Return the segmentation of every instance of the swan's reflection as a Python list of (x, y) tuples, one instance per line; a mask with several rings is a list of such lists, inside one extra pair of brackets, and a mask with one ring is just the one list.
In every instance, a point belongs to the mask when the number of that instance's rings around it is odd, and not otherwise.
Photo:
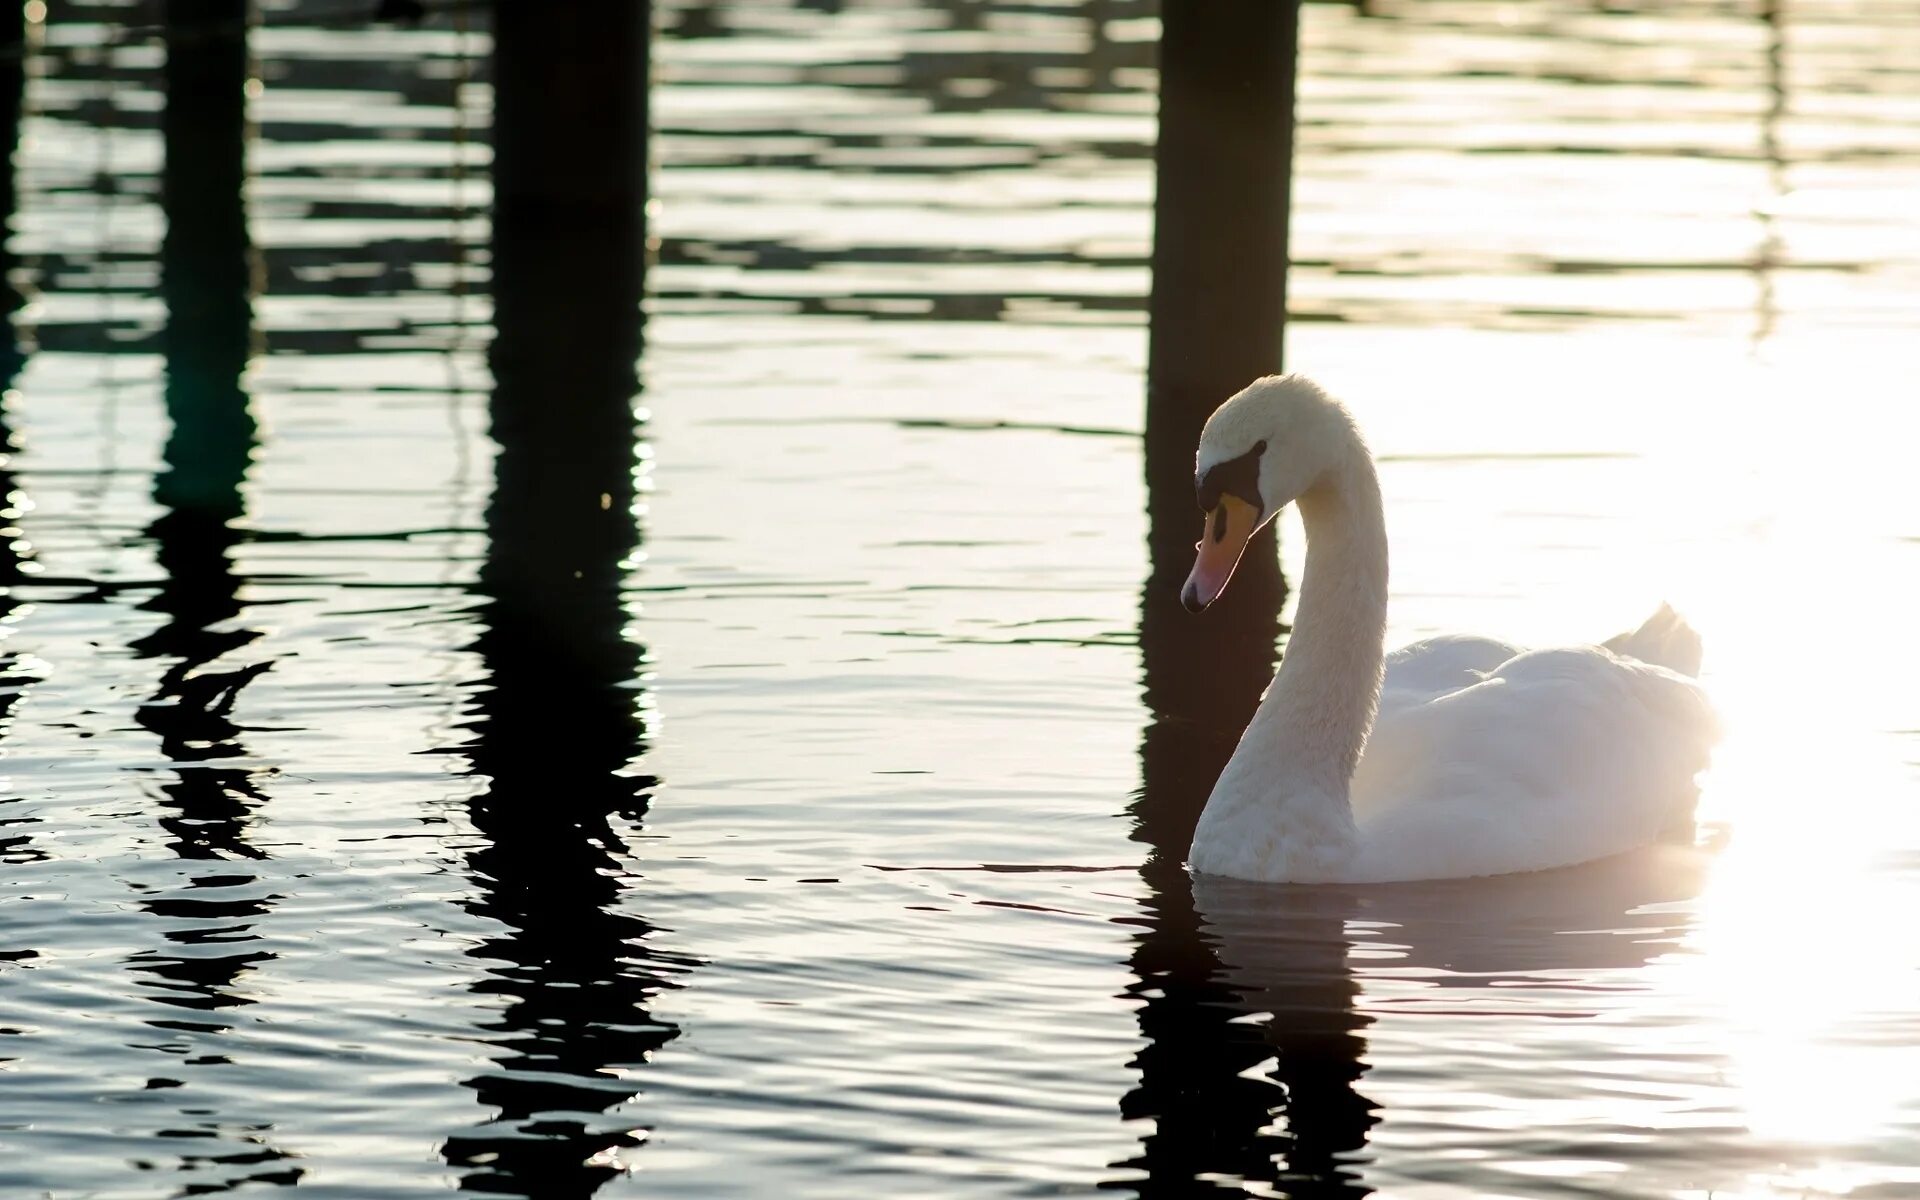
[(1229, 982), (1247, 997), (1287, 985), (1296, 966), (1299, 941), (1326, 931), (1326, 922), (1339, 920), (1343, 957), (1353, 948), (1396, 967), (1447, 972), (1446, 987), (1488, 986), (1558, 972), (1639, 967), (1673, 947), (1692, 925), (1691, 909), (1679, 905), (1699, 895), (1705, 883), (1708, 853), (1692, 846), (1659, 845), (1627, 855), (1558, 870), (1473, 879), (1349, 887), (1266, 885), (1208, 876), (1193, 876), (1193, 894), (1204, 934), (1213, 941)]
[[(1382, 1116), (1361, 1089), (1368, 1066), (1365, 1029), (1375, 1021), (1360, 1002), (1366, 972), (1355, 961), (1377, 963), (1399, 975), (1422, 971), (1442, 993), (1518, 983), (1576, 987), (1565, 974), (1638, 967), (1671, 948), (1688, 931), (1691, 910), (1680, 903), (1696, 897), (1704, 884), (1706, 855), (1689, 847), (1659, 846), (1627, 856), (1563, 870), (1493, 878), (1365, 887), (1279, 886), (1200, 876), (1190, 882), (1198, 935), (1190, 955), (1210, 952), (1216, 967), (1178, 990), (1160, 987), (1147, 996), (1142, 1031), (1166, 1045), (1144, 1051), (1137, 1103), (1162, 1115), (1137, 1165), (1149, 1171), (1143, 1194), (1170, 1194), (1215, 1185), (1237, 1193), (1245, 1182), (1262, 1182), (1289, 1196), (1363, 1195), (1372, 1190), (1361, 1181), (1369, 1131)], [(1185, 1072), (1150, 1071), (1171, 1049), (1188, 1065)]]
[[(1375, 1019), (1361, 1002), (1367, 969), (1426, 975), (1437, 997), (1457, 1009), (1462, 988), (1486, 989), (1513, 983), (1578, 988), (1557, 975), (1638, 967), (1682, 940), (1705, 877), (1706, 855), (1683, 845), (1658, 845), (1628, 856), (1561, 870), (1492, 878), (1359, 887), (1284, 886), (1189, 875), (1182, 863), (1194, 818), (1257, 692), (1245, 679), (1212, 672), (1188, 633), (1162, 612), (1150, 589), (1142, 609), (1147, 691), (1157, 713), (1142, 742), (1143, 790), (1135, 806), (1139, 837), (1153, 847), (1141, 872), (1148, 887), (1132, 962), (1141, 1036), (1138, 1086), (1120, 1102), (1124, 1118), (1149, 1124), (1122, 1185), (1148, 1196), (1272, 1194), (1297, 1197), (1360, 1196), (1373, 1190), (1363, 1181), (1370, 1132), (1383, 1115), (1362, 1089), (1369, 1056), (1365, 1032)], [(1257, 638), (1263, 631), (1235, 627), (1236, 638)], [(1419, 1011), (1396, 1000), (1396, 1014)]]

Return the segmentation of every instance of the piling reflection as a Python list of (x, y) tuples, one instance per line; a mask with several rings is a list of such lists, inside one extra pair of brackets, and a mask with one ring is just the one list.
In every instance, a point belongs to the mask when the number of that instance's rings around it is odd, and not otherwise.
[[(239, 692), (268, 668), (269, 662), (232, 663), (227, 657), (258, 639), (261, 631), (232, 624), (243, 611), (232, 555), (240, 536), (234, 524), (245, 510), (241, 491), (257, 432), (243, 383), (251, 348), (251, 253), (244, 206), (247, 56), (244, 0), (226, 0), (218, 14), (228, 22), (215, 32), (170, 20), (166, 27), (166, 103), (161, 123), (166, 155), (160, 187), (167, 228), (162, 244), (160, 292), (167, 304), (165, 402), (172, 427), (153, 494), (166, 511), (149, 526), (163, 583), (144, 608), (165, 615), (165, 622), (131, 646), (140, 655), (168, 660), (156, 693), (138, 708), (137, 720), (158, 737), (163, 755), (176, 766), (159, 823), (171, 837), (169, 848), (183, 859), (231, 860), (265, 857), (248, 839), (252, 807), (264, 799), (247, 767), (217, 765), (245, 754), (232, 713)], [(251, 940), (249, 922), (263, 913), (267, 902), (249, 889), (252, 876), (207, 872), (211, 895), (201, 895), (201, 879), (181, 894), (149, 896), (142, 906), (160, 917), (189, 923), (168, 933), (169, 942), (210, 947)], [(168, 1001), (207, 1009), (240, 1003), (231, 990), (238, 975), (264, 953), (205, 950), (135, 956), (178, 995)]]
[[(150, 999), (164, 1007), (144, 1023), (205, 1047), (192, 1061), (218, 1064), (233, 1024), (222, 1012), (255, 1003), (241, 981), (246, 973), (273, 958), (253, 930), (278, 899), (268, 883), (254, 873), (216, 864), (267, 858), (251, 839), (255, 807), (266, 800), (250, 767), (224, 764), (247, 755), (233, 711), (242, 689), (271, 667), (270, 661), (236, 662), (236, 653), (262, 637), (260, 630), (234, 624), (244, 611), (233, 556), (245, 511), (243, 487), (257, 433), (244, 380), (252, 350), (252, 251), (245, 212), (247, 0), (223, 0), (191, 10), (169, 5), (166, 13), (161, 201), (167, 225), (161, 248), (160, 292), (168, 311), (161, 338), (166, 361), (165, 406), (171, 425), (153, 495), (164, 511), (147, 529), (163, 582), (142, 608), (164, 615), (164, 623), (130, 645), (141, 656), (167, 660), (155, 692), (135, 712), (174, 769), (158, 820), (178, 858), (204, 864), (179, 873), (176, 886), (134, 883), (140, 909), (163, 922), (163, 945), (128, 956)], [(295, 1185), (305, 1172), (272, 1143), (271, 1127), (200, 1123), (204, 1113), (182, 1106), (198, 1136), (235, 1139), (177, 1157), (176, 1170), (194, 1175), (218, 1173), (223, 1182), (190, 1184), (190, 1191), (249, 1183)], [(148, 1088), (183, 1087), (187, 1081), (163, 1075), (149, 1080)]]
[[(1147, 885), (1143, 926), (1131, 962), (1143, 1046), (1136, 1064), (1140, 1085), (1121, 1102), (1124, 1117), (1155, 1121), (1137, 1157), (1121, 1165), (1146, 1173), (1143, 1195), (1182, 1195), (1202, 1177), (1275, 1180), (1288, 1143), (1269, 1117), (1276, 1102), (1273, 1085), (1248, 1073), (1273, 1054), (1260, 1029), (1239, 1022), (1235, 995), (1202, 931), (1184, 863), (1197, 816), (1274, 668), (1281, 583), (1276, 566), (1269, 582), (1256, 577), (1233, 609), (1214, 607), (1198, 618), (1180, 607), (1178, 576), (1151, 577), (1142, 595), (1141, 637), (1145, 699), (1151, 714), (1141, 744), (1142, 789), (1133, 807), (1137, 838), (1150, 847), (1141, 872)], [(1174, 497), (1155, 491), (1150, 500), (1171, 521), (1196, 522), (1189, 480)], [(1245, 602), (1264, 590), (1265, 605)]]
[[(8, 788), (10, 792), (0, 792), (0, 864), (14, 865), (46, 861), (48, 854), (35, 843), (30, 828), (38, 822), (30, 816), (12, 814), (7, 807), (19, 802), (21, 796), (10, 794), (11, 782), (0, 776), (0, 787)], [(4, 738), (12, 722), (14, 711), (23, 695), (40, 679), (22, 667), (20, 658), (10, 655), (0, 655), (0, 740)], [(0, 961), (7, 961), (10, 956), (9, 950), (0, 949)]]
[[(645, 1135), (616, 1110), (638, 1091), (629, 1074), (678, 1031), (649, 1017), (647, 1003), (679, 967), (649, 950), (650, 924), (627, 909), (633, 873), (622, 834), (642, 818), (654, 781), (632, 769), (645, 747), (637, 689), (644, 653), (627, 635), (623, 583), (639, 541), (635, 523), (636, 393), (644, 274), (645, 5), (589, 14), (496, 5), (495, 199), (493, 249), (492, 433), (499, 446), (481, 586), (483, 630), (475, 644), (489, 674), (476, 703), (468, 758), (488, 787), (470, 803), (470, 820), (486, 841), (468, 857), (479, 895), (472, 908), (500, 927), (474, 954), (494, 963), (483, 989), (505, 1001), (487, 1035), (495, 1066), (466, 1082), (493, 1114), (473, 1132), (449, 1139), (442, 1151), (472, 1189), (558, 1197), (588, 1195), (621, 1169)], [(553, 62), (569, 62), (571, 87), (554, 88), (548, 76)]]
[[(24, 64), (22, 55), (0, 53), (0, 627), (8, 623), (19, 607), (12, 590), (22, 580), (27, 556), (18, 522), (21, 498), (11, 460), (18, 450), (6, 404), (25, 360), (24, 338), (15, 321), (25, 302), (13, 278), (17, 262), (12, 246), (12, 225), (17, 202), (15, 163), (24, 88)], [(45, 857), (26, 830), (29, 819), (8, 814), (5, 807), (18, 798), (0, 793), (0, 863), (42, 861)], [(0, 654), (0, 736), (4, 736), (13, 710), (26, 689), (38, 681), (23, 670), (14, 654)], [(25, 27), (23, 10), (0, 5), (0, 51), (23, 46)]]
[[(13, 248), (13, 225), (18, 199), (15, 163), (24, 98), (25, 72), (25, 23), (23, 6), (0, 5), (0, 327), (0, 397), (13, 388), (25, 358), (22, 333), (15, 322), (25, 302), (15, 279), (16, 258)], [(0, 403), (0, 498), (12, 497), (15, 485), (9, 459), (17, 449), (4, 405)], [(13, 536), (0, 536), (0, 587), (17, 581), (18, 565)]]
[(221, 5), (233, 31), (216, 37), (193, 25), (168, 25), (162, 202), (168, 224), (161, 252), (161, 292), (169, 315), (161, 338), (166, 355), (165, 403), (171, 424), (154, 498), (167, 510), (149, 526), (163, 583), (145, 608), (166, 615), (166, 622), (132, 646), (143, 655), (170, 659), (155, 695), (139, 708), (138, 720), (160, 738), (162, 752), (176, 766), (176, 781), (164, 788), (173, 811), (160, 822), (174, 837), (173, 850), (186, 858), (247, 858), (261, 855), (244, 841), (248, 811), (261, 798), (247, 769), (208, 765), (244, 754), (231, 713), (239, 691), (268, 667), (266, 662), (216, 667), (216, 661), (258, 639), (260, 631), (230, 626), (242, 610), (231, 553), (241, 537), (234, 523), (245, 511), (241, 491), (257, 431), (242, 381), (251, 351), (251, 255), (244, 205), (246, 42), (242, 28), (245, 0)]

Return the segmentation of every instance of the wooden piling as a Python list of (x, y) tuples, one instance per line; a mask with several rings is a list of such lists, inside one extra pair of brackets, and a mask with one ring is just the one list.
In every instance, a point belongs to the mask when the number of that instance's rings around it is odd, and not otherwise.
[(1142, 599), (1141, 631), (1147, 703), (1156, 715), (1142, 748), (1144, 787), (1140, 802), (1141, 838), (1175, 866), (1183, 860), (1200, 807), (1272, 671), (1280, 605), (1285, 595), (1270, 526), (1248, 548), (1228, 589), (1206, 613), (1184, 613), (1177, 598), (1203, 521), (1193, 491), (1194, 452), (1205, 419), (1219, 403), (1254, 379), (1282, 368), (1298, 4), (1273, 0), (1171, 0), (1163, 7), (1145, 459), (1148, 489), (1150, 570)]
[[(486, 582), (498, 600), (545, 622), (563, 643), (580, 624), (562, 612), (570, 596), (617, 586), (611, 575), (633, 544), (634, 403), (644, 281), (649, 4), (530, 5), (518, 0), (495, 3), (492, 271), (496, 336), (488, 354), (496, 384), (490, 403), (491, 433), (499, 445)], [(566, 653), (590, 656), (599, 651), (581, 644)]]
[(1196, 525), (1190, 502), (1194, 448), (1205, 419), (1221, 401), (1254, 379), (1281, 369), (1286, 307), (1298, 4), (1289, 0), (1173, 0), (1163, 6), (1148, 378), (1147, 473), (1155, 520), (1151, 537), (1155, 570), (1185, 572)]

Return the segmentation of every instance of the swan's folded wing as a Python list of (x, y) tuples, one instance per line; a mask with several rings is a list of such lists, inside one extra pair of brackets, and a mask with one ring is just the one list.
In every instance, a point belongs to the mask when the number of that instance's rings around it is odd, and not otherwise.
[(1391, 693), (1417, 693), (1428, 699), (1435, 693), (1466, 688), (1523, 652), (1520, 647), (1493, 638), (1467, 635), (1442, 635), (1410, 643), (1388, 655), (1385, 661), (1384, 690)]
[(1522, 653), (1468, 686), (1419, 698), (1405, 690), (1383, 694), (1381, 714), (1352, 783), (1352, 801), (1368, 877), (1379, 880), (1500, 873), (1549, 868), (1616, 854), (1654, 841), (1688, 811), (1695, 797), (1694, 776), (1704, 765), (1718, 731), (1707, 699), (1693, 680), (1588, 647)]

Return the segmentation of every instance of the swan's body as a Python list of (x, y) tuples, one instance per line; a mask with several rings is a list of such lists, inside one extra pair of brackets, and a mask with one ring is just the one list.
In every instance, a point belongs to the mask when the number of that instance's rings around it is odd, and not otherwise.
[(1299, 502), (1309, 548), (1295, 625), (1284, 662), (1214, 789), (1198, 824), (1189, 860), (1195, 872), (1274, 882), (1379, 882), (1502, 874), (1572, 865), (1642, 847), (1689, 820), (1699, 772), (1717, 735), (1712, 710), (1691, 674), (1698, 669), (1699, 638), (1670, 608), (1607, 645), (1527, 651), (1487, 637), (1436, 637), (1384, 655), (1387, 548), (1379, 488), (1371, 459), (1346, 409), (1303, 378), (1262, 379), (1223, 405), (1210, 420), (1201, 440), (1199, 486), (1210, 529), (1186, 592), (1190, 607), (1203, 607), (1223, 589), (1247, 537), (1289, 501)]

